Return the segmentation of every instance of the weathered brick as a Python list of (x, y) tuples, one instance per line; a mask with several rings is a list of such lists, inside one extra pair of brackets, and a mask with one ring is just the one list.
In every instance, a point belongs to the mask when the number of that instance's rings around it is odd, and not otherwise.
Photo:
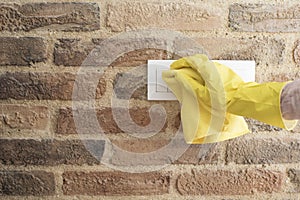
[(274, 70), (274, 71), (269, 73), (268, 75), (268, 79), (264, 81), (273, 82), (286, 82), (294, 80), (299, 79), (299, 77), (298, 73), (294, 71), (289, 69), (284, 69), (283, 67), (283, 72), (280, 70)]
[(56, 65), (73, 66), (80, 66), (87, 57), (88, 55), (91, 51), (96, 46), (94, 43), (90, 42), (83, 42), (79, 39), (59, 39), (57, 43), (55, 44), (54, 53), (54, 62)]
[[(147, 64), (147, 60), (154, 59), (167, 59), (167, 52), (159, 49), (147, 48), (144, 42), (156, 44), (155, 38), (152, 39), (145, 36), (145, 38), (141, 40), (136, 39), (136, 41), (132, 42), (133, 38), (107, 38), (106, 40), (116, 44), (116, 45), (103, 46), (105, 44), (104, 39), (92, 39), (92, 41), (83, 41), (80, 39), (60, 39), (56, 42), (54, 50), (54, 61), (56, 65), (73, 66), (79, 66), (84, 65), (85, 59), (89, 59), (93, 56), (89, 55), (94, 48), (104, 48), (108, 51), (114, 52), (119, 49), (123, 48), (125, 52), (121, 52), (122, 54), (112, 60), (112, 63), (108, 63), (109, 66), (118, 67), (132, 67), (139, 66), (143, 64)], [(101, 50), (99, 50), (98, 58), (102, 57), (107, 54), (101, 55)], [(162, 46), (159, 44), (158, 48)], [(129, 49), (132, 47), (132, 50)], [(87, 63), (90, 61), (86, 61)], [(100, 43), (103, 42), (104, 44)]]
[(252, 134), (253, 133), (270, 132), (277, 132), (283, 130), (283, 129), (273, 126), (266, 124), (257, 120), (246, 118), (245, 119), (248, 125), (248, 127)]
[(34, 63), (46, 61), (47, 57), (46, 52), (46, 45), (45, 41), (41, 38), (35, 37), (23, 37), (19, 38), (13, 37), (0, 37), (0, 65), (2, 66), (9, 65), (13, 65), (28, 66)]
[(183, 141), (176, 141), (169, 139), (159, 138), (155, 138), (151, 137), (146, 139), (139, 139), (131, 138), (133, 139), (113, 140), (112, 143), (118, 147), (116, 148), (121, 148), (125, 152), (112, 148), (112, 154), (110, 159), (111, 163), (117, 166), (151, 166), (156, 165), (179, 164), (216, 164), (221, 161), (220, 145), (191, 145), (187, 144)]
[(102, 156), (104, 149), (104, 141), (90, 140), (81, 141), (77, 140), (67, 140), (63, 141), (55, 140), (44, 140), (38, 141), (30, 139), (26, 140), (17, 139), (9, 140), (2, 139), (0, 142), (0, 163), (4, 165), (34, 165), (53, 166), (62, 164), (71, 165), (80, 165), (87, 164), (91, 165), (101, 163), (92, 155), (91, 155), (84, 144), (88, 145), (88, 149), (96, 153), (98, 160)]
[(294, 185), (294, 192), (300, 192), (300, 170), (294, 169), (289, 169), (287, 172), (289, 178), (291, 183)]
[(147, 60), (160, 60), (167, 59), (167, 53), (165, 50), (153, 49), (141, 49), (143, 50), (138, 50), (131, 52), (125, 54), (120, 57), (111, 64), (111, 66), (116, 67), (136, 67), (126, 72), (118, 73), (115, 78), (113, 84), (116, 97), (122, 99), (129, 99), (131, 98), (143, 100), (147, 100), (147, 68), (142, 66), (147, 65)]
[(8, 129), (10, 130), (13, 129), (27, 129), (44, 130), (47, 128), (49, 121), (50, 118), (48, 108), (44, 106), (26, 106), (7, 104), (2, 104), (0, 107), (1, 112), (0, 115), (0, 133), (2, 128), (3, 132), (4, 131)]
[[(284, 56), (284, 51), (286, 46), (284, 41), (280, 39), (273, 39), (262, 37), (263, 38), (253, 37), (247, 38), (196, 38), (194, 39), (202, 49), (209, 55), (210, 59), (222, 60), (255, 60), (257, 65), (268, 65), (281, 64), (283, 60)], [(175, 41), (178, 47), (175, 46), (175, 49), (179, 49), (186, 40), (182, 39), (182, 42), (178, 41)], [(175, 57), (176, 59), (179, 57)]]
[(130, 152), (139, 153), (146, 153), (151, 152), (163, 147), (169, 143), (170, 141), (171, 140), (160, 138), (154, 138), (156, 139), (150, 138), (143, 139), (139, 138), (131, 138), (129, 139), (115, 139), (111, 141), (112, 143), (122, 149)]
[(299, 65), (300, 63), (300, 40), (298, 40), (297, 42), (296, 40), (295, 47), (293, 53), (294, 62)]
[(226, 155), (227, 155), (226, 160), (228, 162), (233, 162), (239, 164), (262, 164), (285, 163), (292, 163), (300, 161), (300, 141), (295, 139), (287, 138), (283, 139), (275, 138), (265, 138), (267, 139), (255, 138), (248, 139), (242, 138), (238, 138), (238, 139), (228, 142), (227, 146)]
[(129, 167), (144, 166), (149, 167), (158, 166), (162, 166), (172, 164), (179, 156), (190, 146), (183, 141), (175, 141), (170, 139), (156, 138), (150, 137), (146, 139), (135, 139), (135, 138), (120, 140), (113, 140), (112, 143), (117, 146), (112, 146), (112, 153), (110, 159), (111, 164), (122, 167), (124, 166)]
[[(135, 108), (129, 108), (129, 109), (118, 107), (114, 109), (114, 114), (111, 108), (103, 107), (96, 110), (97, 118), (100, 126), (105, 133), (111, 133), (113, 134), (134, 131), (136, 126), (142, 126), (144, 132), (156, 132), (159, 130), (156, 130), (161, 123), (160, 121), (164, 115), (159, 111), (154, 111), (155, 118), (151, 121), (149, 114), (149, 107)], [(57, 134), (77, 134), (78, 132), (76, 129), (73, 112), (71, 108), (65, 109), (60, 109), (59, 114), (57, 125)], [(78, 126), (85, 127), (80, 129), (80, 133), (87, 134), (94, 134), (99, 132), (97, 125), (91, 123), (92, 119), (92, 113), (88, 110), (74, 110), (79, 119), (83, 120), (76, 120), (80, 123), (85, 123), (81, 125), (79, 123)], [(133, 122), (137, 124), (130, 124), (127, 114), (128, 110)], [(167, 126), (167, 120), (160, 131), (164, 132)], [(154, 124), (154, 126), (146, 127), (150, 122)], [(123, 127), (127, 128), (127, 130), (121, 129)], [(116, 117), (119, 124), (116, 123)]]
[[(75, 100), (86, 99), (94, 97), (95, 91), (92, 91), (93, 80), (99, 80), (98, 87), (96, 90), (95, 98), (100, 98), (104, 93), (106, 89), (106, 84), (103, 78), (98, 77), (97, 73), (91, 74), (88, 73), (76, 76), (76, 74), (70, 73), (50, 73), (48, 72), (40, 73), (12, 72), (8, 72), (0, 75), (0, 99), (8, 99), (10, 98), (20, 100), (33, 100), (37, 99), (46, 100)], [(78, 94), (73, 94), (73, 87), (76, 83), (78, 87)], [(80, 96), (80, 94), (86, 94), (86, 96)], [(91, 85), (91, 87), (87, 86)]]
[(212, 30), (220, 28), (221, 21), (220, 14), (219, 10), (214, 7), (214, 9), (208, 7), (210, 5), (200, 4), (178, 3), (171, 2), (169, 3), (155, 3), (133, 2), (118, 2), (116, 3), (109, 3), (107, 12), (108, 14), (106, 21), (106, 25), (112, 29), (112, 31), (123, 31), (129, 29), (134, 29), (144, 27), (149, 27), (164, 28), (180, 30), (191, 30), (195, 31), (208, 30)]
[(116, 67), (135, 67), (143, 65), (146, 65), (148, 60), (163, 60), (167, 59), (168, 55), (166, 50), (156, 49), (149, 49), (145, 48), (143, 49), (138, 49), (134, 51), (128, 52), (126, 52), (115, 60), (111, 65), (111, 66)]
[[(56, 133), (65, 135), (72, 134), (95, 134), (99, 133), (98, 123), (96, 124), (93, 123), (93, 115), (94, 113), (90, 110), (86, 109), (82, 109), (78, 110), (70, 108), (65, 108), (67, 109), (60, 109), (58, 115)], [(120, 131), (111, 117), (107, 120), (109, 122), (106, 122), (112, 126), (110, 131), (113, 132), (118, 132)], [(104, 118), (107, 111), (111, 116), (111, 110), (108, 108), (104, 108), (102, 112), (103, 112)], [(75, 120), (77, 124), (77, 126), (76, 127)], [(102, 111), (98, 111), (98, 113), (100, 112)]]
[(114, 89), (114, 94), (115, 94), (117, 98), (122, 99), (130, 99), (130, 98), (143, 100), (147, 100), (147, 84), (146, 67), (145, 70), (139, 70), (135, 69), (131, 71), (122, 73), (117, 73), (113, 83)]
[(173, 129), (178, 130), (179, 130), (181, 123), (181, 111), (179, 111), (179, 113), (175, 116), (174, 120)]
[(77, 3), (74, 2), (70, 3), (30, 3), (22, 5), (12, 4), (0, 4), (0, 19), (1, 17), (0, 26), (0, 31), (28, 31), (36, 29), (49, 30), (76, 31), (85, 31), (96, 30), (100, 28), (100, 11), (98, 5), (95, 3)]
[(230, 6), (229, 13), (229, 26), (234, 30), (238, 31), (261, 32), (299, 32), (300, 26), (299, 20), (300, 15), (298, 11), (300, 7), (299, 4), (294, 5), (284, 2), (284, 4), (234, 4)]
[(149, 173), (141, 173), (137, 174), (133, 173), (111, 172), (90, 172), (88, 173), (84, 172), (68, 171), (63, 174), (63, 191), (65, 195), (94, 195), (117, 196), (147, 195), (158, 195), (165, 194), (169, 193), (170, 183), (170, 179), (169, 175), (162, 174), (157, 172)]
[(222, 145), (220, 144), (203, 144), (199, 145), (195, 144), (196, 145), (190, 145), (190, 147), (179, 157), (177, 161), (175, 161), (175, 164), (195, 164), (193, 165), (202, 164), (217, 164), (221, 162), (222, 156)]
[(233, 171), (220, 170), (216, 171), (208, 170), (203, 170), (199, 171), (193, 170), (192, 174), (188, 173), (185, 173), (179, 176), (177, 180), (177, 189), (181, 195), (250, 195), (254, 193), (261, 193), (259, 192), (270, 193), (277, 192), (281, 190), (284, 180), (284, 175), (280, 172), (261, 169), (249, 169), (245, 170)]
[(28, 172), (24, 171), (0, 171), (0, 196), (12, 195), (27, 196), (27, 195), (36, 196), (55, 195), (55, 182), (53, 173), (42, 171), (32, 171)]

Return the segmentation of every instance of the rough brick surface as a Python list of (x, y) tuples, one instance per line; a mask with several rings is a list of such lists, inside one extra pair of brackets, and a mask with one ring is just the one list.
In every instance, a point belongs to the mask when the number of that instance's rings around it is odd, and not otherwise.
[(55, 44), (54, 53), (54, 62), (56, 65), (73, 66), (80, 66), (94, 47), (96, 46), (94, 43), (90, 42), (83, 42), (79, 39), (59, 39), (57, 43)]
[(270, 5), (272, 4), (234, 4), (230, 6), (229, 16), (230, 26), (233, 30), (239, 31), (260, 32), (299, 32), (300, 28), (300, 24), (299, 19), (300, 15), (298, 11), (300, 6), (299, 4), (295, 5), (291, 5), (287, 2), (284, 2), (284, 4)]
[(294, 186), (295, 187), (294, 192), (300, 192), (300, 170), (293, 169), (289, 169), (287, 172), (288, 176), (290, 180), (290, 181)]
[(163, 50), (155, 49), (142, 49), (127, 53), (123, 55), (114, 61), (110, 66), (117, 67), (136, 67), (126, 72), (120, 73), (119, 72), (116, 76), (113, 83), (114, 87), (114, 91), (117, 98), (124, 99), (129, 99), (131, 98), (145, 100), (147, 99), (147, 68), (144, 66), (147, 64), (147, 60), (160, 60), (167, 59), (167, 52)]
[(35, 29), (51, 30), (76, 31), (85, 31), (96, 30), (100, 28), (100, 11), (98, 5), (95, 3), (29, 3), (24, 5), (8, 4), (0, 4), (0, 18), (2, 19), (0, 23), (0, 30), (5, 31), (29, 31)]
[[(157, 49), (150, 49), (146, 48), (146, 44), (143, 48), (144, 41), (137, 41), (135, 42), (140, 43), (140, 47), (136, 45), (135, 51), (131, 51), (127, 52), (126, 51), (132, 44), (131, 39), (122, 39), (115, 37), (117, 38), (107, 38), (107, 41), (112, 40), (111, 42), (116, 44), (120, 43), (121, 47), (118, 45), (106, 47), (100, 44), (106, 39), (94, 39), (91, 41), (83, 41), (79, 39), (60, 39), (56, 42), (54, 50), (54, 61), (56, 65), (73, 66), (79, 66), (84, 65), (85, 59), (90, 58), (88, 55), (96, 48), (102, 48), (108, 51), (114, 52), (121, 48), (124, 48), (124, 51), (122, 55), (116, 55), (119, 57), (113, 58), (116, 60), (112, 60), (112, 63), (107, 64), (114, 67), (134, 67), (142, 65), (147, 64), (147, 60), (154, 59), (158, 60), (167, 58), (167, 52), (163, 50)], [(103, 57), (103, 55), (99, 54), (98, 57)], [(153, 43), (155, 43), (155, 39), (153, 39)], [(148, 39), (144, 38), (145, 42)]]
[(183, 155), (179, 157), (177, 161), (174, 162), (177, 164), (196, 164), (194, 165), (201, 164), (216, 164), (220, 162), (221, 162), (222, 154), (222, 145), (220, 144), (202, 144), (200, 145), (190, 145), (190, 146)]
[(297, 41), (296, 41), (293, 53), (294, 62), (298, 65), (300, 64), (300, 40), (299, 40)]
[[(151, 120), (149, 114), (149, 107), (135, 108), (131, 108), (129, 109), (117, 107), (113, 109), (107, 107), (103, 107), (96, 110), (97, 118), (100, 126), (105, 133), (113, 133), (111, 134), (126, 132), (132, 133), (136, 130), (135, 126), (141, 126), (143, 132), (154, 132), (165, 131), (167, 124), (160, 120), (164, 119), (162, 111), (154, 111), (154, 116), (156, 117)], [(57, 125), (57, 134), (77, 134), (78, 132), (76, 129), (74, 118), (74, 115), (71, 108), (65, 109), (60, 109), (59, 114)], [(93, 134), (98, 133), (99, 130), (96, 125), (91, 123), (93, 117), (93, 113), (88, 110), (75, 110), (75, 117), (77, 118), (78, 126), (80, 126), (80, 134)], [(148, 126), (151, 121), (154, 125), (155, 126)], [(122, 127), (128, 128), (124, 130)], [(131, 120), (134, 123), (130, 123)], [(129, 115), (127, 114), (129, 110)], [(131, 117), (131, 119), (128, 118)]]
[(84, 145), (85, 144), (89, 145), (89, 148), (98, 153), (98, 159), (102, 156), (104, 148), (104, 141), (97, 141), (89, 140), (85, 141), (69, 140), (62, 141), (56, 140), (43, 140), (39, 141), (33, 140), (8, 140), (2, 139), (0, 142), (0, 163), (6, 165), (36, 165), (53, 166), (62, 164), (71, 165), (95, 164), (99, 164), (99, 162), (96, 158), (92, 156)]
[(92, 172), (88, 173), (84, 172), (74, 172), (70, 171), (63, 174), (63, 190), (64, 194), (69, 195), (97, 195), (116, 196), (123, 195), (121, 196), (142, 195), (155, 195), (166, 194), (169, 192), (170, 182), (170, 178), (168, 175), (164, 175), (157, 172), (151, 173), (144, 173), (136, 174), (132, 173), (110, 172)]
[(114, 89), (115, 94), (117, 98), (122, 99), (126, 99), (128, 100), (132, 98), (134, 99), (147, 100), (147, 81), (146, 68), (141, 68), (137, 69), (137, 68), (128, 72), (122, 73), (117, 73), (113, 83)]
[(2, 129), (4, 131), (7, 129), (11, 130), (12, 129), (29, 129), (44, 130), (46, 129), (49, 122), (50, 117), (49, 114), (47, 107), (41, 106), (25, 106), (6, 104), (8, 105), (1, 105), (0, 108), (1, 111), (0, 116), (0, 133)]
[(144, 27), (164, 28), (180, 30), (194, 30), (198, 31), (205, 30), (211, 30), (220, 28), (220, 14), (216, 8), (213, 9), (209, 8), (203, 4), (197, 5), (198, 4), (178, 3), (155, 3), (133, 2), (118, 2), (116, 3), (110, 3), (108, 6), (106, 24), (109, 27), (114, 31), (123, 31), (129, 29), (134, 29)]
[(259, 138), (255, 138), (249, 139), (240, 138), (229, 142), (228, 141), (226, 155), (227, 153), (227, 159), (226, 157), (227, 162), (233, 162), (239, 164), (263, 164), (284, 163), (292, 163), (300, 161), (300, 141), (298, 140), (286, 138), (286, 139), (269, 138), (263, 139)]
[(49, 195), (54, 195), (55, 193), (55, 182), (53, 173), (46, 172), (42, 171), (33, 171), (29, 172), (21, 171), (0, 171), (0, 196), (13, 195), (27, 196), (28, 195), (36, 196)]
[(113, 140), (112, 143), (126, 152), (120, 151), (117, 149), (112, 148), (113, 150), (112, 156), (110, 160), (114, 165), (121, 166), (134, 166), (132, 167), (141, 166), (166, 165), (169, 164), (191, 164), (195, 165), (200, 164), (217, 164), (221, 159), (221, 149), (220, 145), (189, 145), (182, 141), (175, 141), (171, 139), (155, 138), (151, 137), (146, 139), (135, 139)]
[[(44, 100), (75, 100), (86, 99), (94, 97), (94, 93), (96, 92), (95, 98), (100, 98), (105, 91), (106, 87), (104, 79), (102, 79), (95, 74), (90, 74), (78, 75), (70, 73), (38, 73), (8, 72), (0, 75), (0, 99), (8, 99), (10, 98), (20, 100), (33, 100), (37, 99)], [(93, 86), (89, 87), (87, 86), (92, 85), (94, 80), (99, 80), (98, 88), (96, 90), (92, 90)], [(73, 87), (76, 82), (78, 90), (78, 95), (73, 95)], [(80, 94), (85, 94), (85, 96), (80, 96)], [(82, 85), (80, 84), (85, 83)]]
[(257, 120), (252, 119), (248, 118), (245, 118), (246, 121), (248, 125), (249, 130), (250, 128), (251, 133), (256, 133), (267, 132), (271, 132), (269, 133), (273, 132), (280, 131), (283, 129), (277, 127), (266, 124)]
[(125, 139), (121, 140), (121, 139), (112, 140), (112, 143), (122, 149), (130, 152), (141, 153), (146, 153), (151, 152), (163, 147), (169, 143), (171, 141), (166, 139), (160, 138), (156, 139), (150, 138), (143, 139), (135, 138), (131, 138), (129, 139)]
[(277, 39), (271, 39), (263, 37), (262, 38), (252, 37), (247, 38), (196, 38), (195, 40), (204, 50), (206, 54), (208, 54), (211, 59), (238, 60), (255, 60), (257, 65), (271, 65), (278, 64), (282, 63), (284, 56), (284, 51), (286, 46), (283, 40)]
[(28, 66), (34, 63), (46, 61), (46, 44), (44, 40), (44, 39), (36, 37), (23, 37), (19, 38), (11, 37), (0, 37), (0, 64), (1, 66), (8, 65), (13, 65)]
[(236, 172), (230, 171), (221, 170), (215, 171), (206, 170), (198, 171), (193, 170), (192, 173), (193, 174), (185, 173), (179, 176), (177, 182), (177, 189), (181, 195), (248, 195), (261, 192), (271, 193), (280, 191), (283, 184), (284, 179), (282, 173), (277, 171), (272, 171), (260, 169), (250, 169), (248, 170), (241, 170)]
[(283, 72), (282, 72), (278, 70), (274, 70), (273, 72), (269, 73), (268, 78), (266, 81), (273, 82), (286, 82), (298, 79), (299, 77), (298, 73), (293, 72), (295, 71), (290, 70), (286, 70)]
[(126, 52), (114, 61), (111, 65), (111, 66), (116, 67), (135, 67), (139, 66), (146, 65), (148, 60), (163, 60), (167, 59), (167, 52), (166, 50), (156, 49), (149, 49), (145, 48), (143, 49), (138, 49), (134, 51), (128, 52)]

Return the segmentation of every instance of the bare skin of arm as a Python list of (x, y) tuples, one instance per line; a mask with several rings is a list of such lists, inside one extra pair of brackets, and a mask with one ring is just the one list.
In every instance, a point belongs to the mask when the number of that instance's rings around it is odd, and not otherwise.
[(300, 79), (287, 84), (283, 89), (281, 95), (281, 110), (283, 118), (287, 120), (293, 120), (300, 119)]

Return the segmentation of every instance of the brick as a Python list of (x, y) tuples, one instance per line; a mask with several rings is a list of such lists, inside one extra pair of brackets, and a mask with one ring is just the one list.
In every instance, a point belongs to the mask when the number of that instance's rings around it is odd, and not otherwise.
[(55, 195), (55, 182), (53, 173), (42, 171), (32, 171), (28, 172), (24, 171), (0, 171), (0, 196), (14, 195), (25, 196), (30, 196), (28, 195), (34, 196)]
[[(203, 49), (206, 54), (209, 55), (210, 59), (222, 60), (255, 60), (257, 65), (270, 65), (281, 64), (283, 61), (284, 53), (286, 46), (284, 41), (280, 39), (266, 38), (264, 37), (260, 38), (256, 37), (242, 38), (223, 38), (194, 38), (195, 42), (199, 48)], [(174, 48), (177, 49), (183, 49), (185, 41), (184, 39), (178, 39), (174, 41), (176, 44)], [(178, 56), (174, 58), (178, 59)], [(188, 47), (185, 48), (188, 49)]]
[(113, 83), (115, 95), (121, 99), (129, 99), (131, 98), (143, 100), (147, 100), (147, 68), (142, 66), (144, 66), (147, 64), (147, 60), (162, 60), (167, 59), (167, 53), (165, 50), (153, 49), (141, 49), (143, 50), (138, 50), (126, 53), (114, 61), (110, 66), (117, 67), (137, 67), (133, 69), (122, 73), (118, 73), (115, 78)]
[(221, 22), (220, 14), (219, 10), (214, 7), (214, 9), (210, 8), (209, 9), (209, 5), (200, 4), (178, 3), (153, 3), (131, 2), (120, 2), (116, 3), (109, 3), (107, 10), (108, 15), (106, 21), (106, 25), (113, 31), (123, 31), (129, 29), (135, 29), (145, 27), (165, 28), (172, 29), (180, 30), (201, 31), (219, 29)]
[[(164, 126), (159, 131), (164, 132), (167, 126), (167, 122), (163, 124), (159, 121), (165, 116), (159, 111), (154, 111), (154, 115), (155, 117), (152, 123), (149, 114), (149, 107), (133, 108), (129, 108), (129, 113), (132, 119), (135, 124), (130, 123), (127, 115), (128, 109), (119, 107), (114, 108), (114, 115), (111, 108), (103, 107), (96, 110), (97, 118), (100, 126), (105, 133), (112, 134), (128, 132), (134, 131), (136, 130), (135, 126), (141, 126), (144, 132), (157, 132), (160, 125)], [(60, 109), (57, 124), (57, 134), (77, 134), (78, 132), (75, 125), (74, 116), (70, 107), (65, 109)], [(81, 127), (80, 132), (82, 134), (93, 134), (98, 133), (99, 130), (96, 125), (92, 123), (92, 115), (90, 110), (74, 110), (79, 119), (77, 123), (85, 123), (83, 124), (78, 124), (79, 127)], [(147, 127), (150, 122), (155, 125)], [(119, 124), (116, 123), (115, 118), (118, 118)], [(128, 129), (121, 130), (122, 126)]]
[(134, 173), (112, 172), (90, 172), (88, 173), (84, 172), (68, 171), (63, 174), (63, 193), (66, 195), (94, 195), (117, 196), (124, 196), (141, 195), (145, 196), (152, 195), (158, 195), (165, 194), (169, 193), (170, 183), (170, 179), (169, 175), (165, 175), (157, 172), (145, 173)]
[(0, 117), (0, 129), (6, 130), (7, 128), (8, 130), (15, 129), (23, 129), (42, 130), (46, 130), (47, 127), (50, 119), (48, 108), (44, 106), (23, 106), (19, 105), (3, 104), (0, 107), (1, 112)]
[(89, 54), (96, 45), (94, 43), (90, 42), (83, 42), (79, 39), (60, 39), (55, 43), (54, 54), (54, 62), (56, 65), (73, 66), (81, 66)]
[(299, 20), (300, 15), (298, 12), (300, 5), (299, 4), (293, 5), (288, 4), (234, 4), (230, 6), (229, 11), (229, 25), (233, 30), (237, 31), (260, 32), (299, 32), (300, 26)]
[(135, 67), (143, 65), (146, 65), (148, 60), (163, 60), (167, 59), (168, 55), (168, 53), (166, 50), (156, 49), (149, 49), (146, 48), (142, 49), (138, 49), (134, 51), (127, 52), (122, 55), (115, 60), (111, 65), (111, 66), (116, 67)]
[[(117, 55), (117, 57), (113, 58), (112, 62), (107, 65), (114, 67), (133, 67), (147, 64), (147, 60), (154, 59), (167, 59), (167, 52), (164, 50), (147, 48), (147, 43), (154, 44), (158, 42), (155, 38), (151, 39), (146, 37), (141, 40), (136, 39), (136, 41), (132, 43), (133, 38), (117, 38), (97, 39), (92, 39), (92, 41), (83, 41), (80, 39), (68, 38), (70, 39), (60, 39), (55, 43), (54, 54), (54, 61), (56, 65), (73, 66), (83, 66), (86, 58), (90, 59), (89, 55), (93, 49), (100, 48), (106, 49), (108, 51), (115, 52), (119, 50), (117, 49), (123, 48), (124, 50), (121, 55)], [(104, 46), (108, 40), (115, 45)], [(98, 53), (99, 53), (98, 58), (102, 57), (107, 54), (100, 54), (103, 51), (99, 50)], [(158, 45), (158, 49), (159, 47), (162, 45)], [(130, 50), (131, 47), (134, 50)], [(85, 61), (88, 63), (90, 61)], [(106, 40), (106, 42), (103, 41)]]
[[(262, 37), (252, 36), (254, 37), (242, 38), (203, 38), (195, 39), (198, 43), (205, 51), (211, 59), (220, 60), (254, 60), (256, 64), (256, 81), (261, 82), (280, 81), (280, 78), (285, 79), (295, 77), (295, 73), (281, 70), (277, 70), (276, 66), (282, 66), (285, 56), (286, 45), (284, 40), (276, 38), (272, 38)], [(217, 46), (219, 48), (214, 48)], [(175, 57), (176, 59), (179, 57)]]
[(216, 171), (208, 170), (203, 170), (199, 171), (193, 170), (192, 174), (188, 173), (181, 174), (178, 178), (176, 184), (178, 192), (182, 195), (250, 195), (256, 193), (268, 193), (279, 192), (281, 189), (284, 181), (284, 177), (282, 173), (277, 171), (273, 171), (261, 169), (249, 169), (245, 170), (233, 171), (220, 170)]
[(114, 91), (115, 94), (117, 98), (122, 99), (132, 99), (130, 98), (142, 100), (147, 100), (147, 83), (146, 68), (143, 68), (146, 70), (141, 70), (135, 69), (131, 71), (122, 73), (117, 73), (113, 83)]
[(139, 139), (133, 138), (120, 140), (120, 139), (111, 141), (115, 145), (110, 149), (112, 149), (109, 161), (111, 165), (122, 167), (124, 166), (133, 168), (137, 166), (153, 167), (154, 166), (163, 166), (171, 164), (175, 162), (189, 146), (182, 139), (181, 141), (162, 138), (156, 138), (157, 135), (144, 139)]
[(190, 146), (175, 162), (175, 164), (192, 164), (196, 165), (211, 164), (217, 164), (221, 162), (222, 162), (222, 145), (220, 144), (203, 144), (199, 145), (195, 144), (196, 145), (190, 145)]
[(85, 31), (98, 30), (100, 27), (100, 9), (96, 3), (76, 3), (30, 3), (21, 5), (13, 4), (0, 4), (0, 8), (1, 12), (0, 17), (2, 19), (0, 23), (0, 31), (30, 31), (35, 29), (48, 30), (75, 31)]
[[(9, 140), (1, 139), (0, 142), (0, 163), (4, 165), (13, 165), (17, 166), (22, 165), (33, 165), (50, 166), (54, 166), (63, 164), (68, 165), (82, 165), (84, 164), (93, 165), (101, 163), (96, 159), (100, 159), (103, 153), (104, 149), (104, 141), (88, 140), (81, 141), (77, 140), (67, 140), (63, 141), (55, 140), (49, 140), (45, 139), (38, 141), (30, 139), (26, 140), (18, 139)], [(96, 154), (91, 155), (88, 149)]]
[(95, 38), (91, 40), (96, 46), (94, 53), (96, 59), (93, 60), (93, 56), (88, 58), (92, 60), (86, 64), (92, 63), (92, 64), (96, 63), (96, 66), (126, 67), (133, 67), (142, 65), (146, 64), (148, 59), (166, 59), (173, 45), (173, 40), (177, 34), (171, 35), (170, 31), (154, 31), (146, 29), (134, 32), (127, 32), (112, 37), (106, 38)]
[(251, 133), (255, 133), (268, 132), (272, 133), (276, 132), (281, 131), (284, 129), (280, 128), (263, 123), (257, 120), (246, 118), (245, 119), (248, 125), (248, 127)]
[(167, 52), (163, 50), (155, 49), (143, 49), (127, 53), (116, 60), (110, 66), (117, 67), (135, 67), (135, 68), (126, 72), (118, 73), (115, 78), (113, 84), (116, 97), (122, 99), (129, 99), (131, 98), (143, 100), (147, 100), (147, 67), (146, 69), (147, 60), (162, 60), (167, 59)]
[(299, 194), (300, 190), (300, 170), (294, 169), (289, 169), (287, 172), (289, 178), (291, 183), (294, 185), (294, 191), (292, 192), (298, 192)]
[[(57, 120), (57, 124), (56, 133), (59, 134), (63, 135), (76, 134), (94, 134), (98, 133), (99, 130), (97, 126), (99, 124), (94, 124), (93, 121), (93, 112), (89, 110), (82, 110), (78, 111), (74, 109), (73, 111), (72, 108), (65, 108), (67, 109), (61, 108), (63, 109), (59, 109), (59, 112)], [(76, 127), (75, 122), (74, 116), (75, 117), (77, 118), (76, 122), (78, 123)], [(118, 128), (116, 131), (115, 129), (111, 131), (115, 131), (118, 132)], [(109, 123), (114, 123), (113, 121)], [(77, 129), (80, 128), (79, 130)]]
[(233, 162), (237, 164), (267, 164), (290, 163), (296, 163), (300, 161), (300, 141), (295, 139), (287, 138), (282, 139), (276, 138), (264, 138), (266, 139), (258, 138), (252, 138), (250, 139), (240, 138), (229, 142), (227, 145), (226, 156), (227, 154), (226, 161), (229, 162)]
[(279, 70), (275, 70), (269, 74), (268, 79), (265, 81), (274, 82), (286, 82), (294, 80), (299, 79), (298, 74), (294, 71), (288, 69), (284, 69), (283, 68), (284, 72), (282, 72)]
[(137, 139), (133, 138), (120, 140), (120, 139), (111, 141), (113, 144), (122, 149), (122, 151), (112, 148), (112, 153), (110, 159), (111, 163), (115, 166), (152, 166), (156, 165), (179, 164), (191, 164), (196, 165), (201, 164), (215, 164), (219, 163), (221, 159), (221, 155), (220, 151), (221, 149), (220, 145), (191, 145), (187, 144), (183, 141), (177, 141), (172, 138), (168, 139), (160, 138), (155, 138), (151, 137), (146, 139)]
[(128, 139), (113, 139), (111, 142), (115, 145), (122, 149), (130, 152), (139, 153), (146, 153), (151, 152), (163, 147), (169, 143), (170, 141), (171, 140), (160, 138), (154, 138), (156, 139), (150, 138), (144, 138), (146, 139), (138, 138), (132, 138)]
[[(173, 127), (176, 131), (179, 130), (179, 129), (181, 125), (181, 111), (179, 111), (179, 112), (175, 117)], [(178, 106), (173, 106), (176, 107)], [(179, 105), (178, 107), (180, 107)]]
[(46, 48), (46, 43), (43, 38), (33, 37), (22, 37), (18, 38), (12, 37), (0, 37), (0, 66), (12, 65), (27, 66), (28, 66), (35, 63), (47, 61)]
[(298, 40), (297, 42), (296, 40), (295, 47), (293, 53), (294, 62), (299, 65), (300, 63), (300, 40)]
[[(94, 97), (95, 90), (93, 90), (93, 84), (94, 80), (99, 80), (98, 88), (96, 89), (96, 93), (95, 97), (98, 99), (103, 95), (106, 89), (106, 84), (104, 79), (100, 78), (97, 73), (91, 74), (88, 73), (76, 76), (76, 74), (68, 73), (51, 73), (47, 72), (41, 73), (13, 72), (7, 72), (0, 75), (0, 99), (10, 99), (8, 98), (19, 100), (33, 100), (37, 99), (42, 100), (77, 100), (86, 99)], [(79, 95), (73, 94), (73, 87), (76, 82), (78, 89), (78, 93)], [(86, 96), (79, 96), (81, 94), (86, 94)], [(85, 83), (82, 85), (80, 84)]]

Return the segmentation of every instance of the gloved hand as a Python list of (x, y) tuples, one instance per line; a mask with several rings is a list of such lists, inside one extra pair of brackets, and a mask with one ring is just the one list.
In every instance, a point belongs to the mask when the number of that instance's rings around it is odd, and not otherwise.
[(220, 67), (221, 65), (217, 68), (213, 62), (209, 61), (207, 57), (203, 55), (194, 55), (196, 56), (186, 57), (174, 62), (171, 66), (171, 70), (163, 72), (162, 76), (164, 80), (180, 102), (182, 106), (181, 111), (181, 117), (185, 139), (187, 143), (197, 144), (210, 143), (221, 141), (239, 136), (249, 132), (246, 122), (242, 117), (231, 114), (226, 111), (226, 95), (225, 91), (227, 90), (236, 84), (243, 82), (239, 76), (231, 76), (234, 80), (232, 82), (224, 84), (224, 79), (221, 78), (220, 73), (225, 77), (230, 76), (231, 71), (229, 68)]
[(281, 95), (281, 108), (282, 114), (284, 119), (289, 120), (291, 120), (300, 119), (300, 80), (296, 80), (287, 84), (283, 89)]
[(283, 87), (286, 83), (273, 83), (259, 84), (254, 82), (246, 83), (229, 68), (218, 63), (213, 63), (204, 55), (194, 55), (196, 56), (186, 57), (174, 62), (171, 66), (171, 70), (163, 72), (163, 78), (182, 105), (181, 114), (183, 129), (185, 137), (187, 143), (208, 143), (221, 141), (236, 137), (249, 132), (246, 124), (244, 120), (241, 116), (247, 116), (275, 126), (289, 129), (296, 125), (295, 121), (287, 121), (282, 118), (280, 108), (280, 94)]

